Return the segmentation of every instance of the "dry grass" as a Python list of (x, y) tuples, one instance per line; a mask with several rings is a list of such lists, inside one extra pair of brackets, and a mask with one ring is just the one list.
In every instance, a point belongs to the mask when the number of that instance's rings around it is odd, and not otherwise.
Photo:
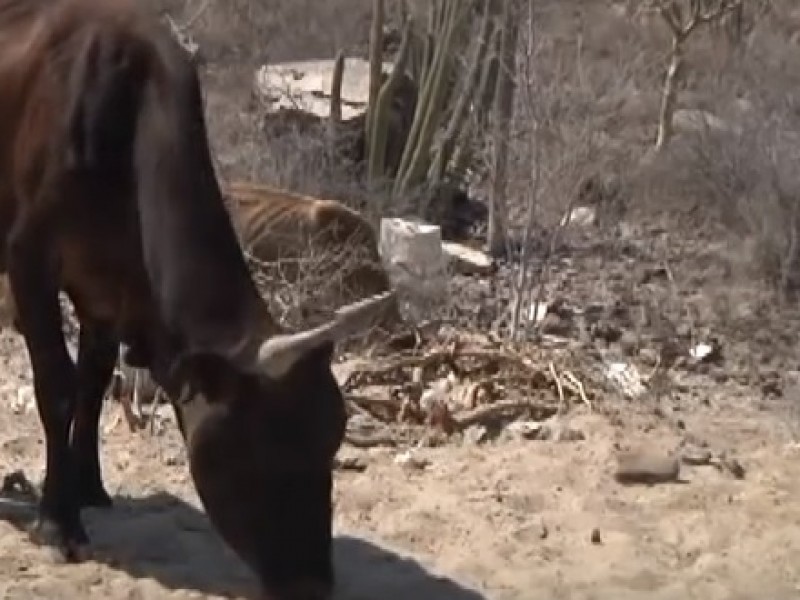
[(348, 52), (363, 52), (367, 40), (371, 2), (366, 0), (273, 0), (266, 2), (255, 0), (151, 0), (159, 9), (168, 11), (179, 24), (193, 19), (191, 30), (197, 42), (201, 45), (205, 59), (214, 64), (238, 65), (244, 62), (259, 63), (332, 57), (340, 47)]
[(645, 196), (663, 209), (691, 215), (697, 226), (712, 230), (719, 225), (736, 240), (733, 261), (743, 267), (741, 274), (748, 279), (756, 276), (783, 293), (796, 292), (800, 283), (800, 245), (797, 238), (800, 221), (800, 180), (797, 169), (800, 134), (800, 107), (794, 93), (799, 83), (800, 63), (793, 40), (779, 33), (780, 13), (775, 13), (756, 24), (745, 47), (737, 49), (719, 71), (697, 84), (698, 91), (689, 98), (698, 100), (691, 108), (699, 108), (720, 118), (723, 127), (705, 127), (683, 133), (663, 157), (643, 170), (641, 180)]
[(268, 263), (261, 261), (249, 254), (248, 259), (256, 282), (272, 313), (282, 325), (291, 328), (299, 328), (317, 324), (320, 319), (329, 318), (332, 311), (344, 304), (359, 299), (357, 292), (349, 288), (347, 282), (348, 276), (363, 270), (367, 264), (381, 269), (380, 265), (373, 265), (371, 253), (363, 247), (351, 245), (324, 249), (312, 240), (307, 251), (295, 258), (287, 258)]

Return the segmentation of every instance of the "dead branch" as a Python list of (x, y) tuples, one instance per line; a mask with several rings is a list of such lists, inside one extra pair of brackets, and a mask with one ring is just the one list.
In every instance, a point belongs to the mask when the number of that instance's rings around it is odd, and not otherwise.
[(395, 447), (398, 445), (397, 440), (388, 432), (383, 432), (368, 436), (348, 432), (345, 436), (345, 443), (356, 448), (365, 449), (373, 448), (382, 446)]
[(669, 65), (665, 74), (662, 89), (662, 97), (659, 115), (658, 130), (655, 145), (656, 152), (663, 150), (669, 142), (673, 133), (673, 117), (677, 101), (677, 95), (684, 64), (683, 52), (684, 42), (700, 25), (718, 21), (733, 11), (741, 8), (743, 0), (689, 0), (687, 16), (679, 0), (653, 0), (649, 8), (658, 13), (670, 31), (672, 36)]
[(529, 401), (512, 400), (499, 402), (489, 405), (485, 405), (463, 414), (453, 417), (453, 422), (460, 431), (474, 425), (502, 418), (510, 419), (525, 414), (535, 413), (535, 420), (542, 420), (556, 414), (559, 407), (545, 404), (536, 404)]
[(212, 0), (205, 0), (195, 12), (185, 21), (181, 27), (182, 31), (188, 29), (194, 25), (196, 21), (200, 18), (210, 5)]
[(193, 40), (191, 35), (187, 32), (185, 28), (177, 24), (169, 14), (165, 15), (165, 19), (172, 35), (175, 39), (193, 60), (195, 58), (199, 50), (199, 45)]
[(571, 371), (564, 371), (563, 375), (574, 388), (575, 393), (580, 397), (583, 402), (588, 408), (590, 412), (593, 412), (593, 407), (585, 392), (583, 384)]
[(335, 457), (333, 466), (335, 470), (342, 471), (359, 472), (364, 472), (368, 465), (362, 460), (356, 457), (351, 457), (343, 458)]
[(462, 360), (469, 359), (485, 360), (499, 362), (504, 361), (526, 369), (534, 366), (530, 359), (508, 350), (468, 350), (457, 352), (447, 349), (433, 351), (423, 355), (405, 356), (384, 365), (372, 365), (366, 364), (354, 370), (353, 375), (359, 374), (376, 376), (385, 375), (404, 369), (419, 367), (423, 368), (436, 364), (442, 364), (457, 358)]
[(387, 398), (356, 395), (349, 394), (346, 398), (348, 405), (354, 408), (358, 412), (380, 420), (388, 420), (395, 421), (402, 409), (402, 403), (391, 398)]
[(549, 362), (548, 367), (551, 375), (555, 383), (557, 389), (559, 400), (557, 414), (562, 415), (565, 407), (565, 398), (564, 394), (563, 387), (554, 366), (552, 362)]
[(688, 15), (679, 0), (655, 0), (650, 3), (649, 10), (657, 12), (668, 27), (675, 38), (682, 42), (700, 25), (717, 21), (729, 13), (740, 9), (742, 5), (742, 0), (688, 0)]

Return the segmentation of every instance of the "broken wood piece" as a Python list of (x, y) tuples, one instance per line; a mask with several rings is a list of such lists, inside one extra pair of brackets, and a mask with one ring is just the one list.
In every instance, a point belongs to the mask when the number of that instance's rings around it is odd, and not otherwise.
[(586, 405), (590, 412), (593, 412), (593, 407), (587, 396), (583, 385), (581, 381), (570, 371), (564, 371), (563, 375), (567, 381), (575, 387), (578, 394), (584, 404)]
[(365, 449), (373, 448), (381, 446), (393, 447), (397, 446), (397, 441), (388, 433), (379, 433), (372, 435), (362, 435), (349, 432), (345, 434), (345, 443), (346, 443), (356, 448)]
[(363, 472), (367, 469), (367, 464), (361, 459), (357, 457), (348, 457), (342, 458), (336, 457), (334, 460), (334, 469), (340, 471)]
[(500, 401), (493, 404), (485, 405), (479, 407), (471, 411), (454, 416), (453, 420), (458, 430), (462, 431), (471, 426), (502, 417), (507, 418), (513, 417), (533, 411), (538, 411), (537, 418), (542, 419), (549, 417), (556, 413), (558, 407), (550, 405), (536, 404), (529, 401), (509, 400), (511, 401)]
[(476, 274), (481, 275), (487, 275), (493, 272), (495, 265), (492, 257), (485, 253), (458, 243), (452, 242), (442, 242), (442, 249), (449, 265), (459, 274), (468, 275)]
[(130, 432), (133, 433), (145, 427), (143, 418), (135, 413), (132, 406), (133, 403), (131, 398), (128, 394), (124, 394), (118, 399), (122, 408), (124, 418), (128, 426)]
[(552, 362), (549, 362), (548, 367), (557, 389), (559, 400), (557, 414), (561, 415), (564, 413), (565, 405), (565, 397), (563, 387), (560, 379), (558, 375)]

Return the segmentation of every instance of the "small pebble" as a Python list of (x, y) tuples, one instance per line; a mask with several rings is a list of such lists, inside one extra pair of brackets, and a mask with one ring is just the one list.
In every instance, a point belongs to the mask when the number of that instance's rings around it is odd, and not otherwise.
[(592, 544), (599, 545), (602, 543), (601, 539), (601, 535), (599, 530), (598, 528), (594, 528), (591, 533), (591, 540)]
[(542, 523), (541, 526), (539, 534), (539, 538), (543, 540), (548, 538), (549, 534), (549, 531), (546, 525), (547, 524)]

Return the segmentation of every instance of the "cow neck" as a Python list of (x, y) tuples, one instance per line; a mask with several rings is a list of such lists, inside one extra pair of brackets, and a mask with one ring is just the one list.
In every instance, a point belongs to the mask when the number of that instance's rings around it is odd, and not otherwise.
[(261, 299), (251, 276), (224, 202), (211, 159), (199, 82), (194, 68), (165, 49), (162, 54), (164, 66), (145, 92), (136, 138), (137, 201), (145, 267), (160, 317), (168, 331), (182, 339), (186, 351), (211, 353), (231, 357), (230, 349), (239, 346), (251, 333), (259, 320)]
[(171, 401), (182, 436), (187, 447), (191, 447), (194, 433), (198, 427), (208, 416), (213, 410), (223, 410), (221, 403), (213, 403), (208, 400), (204, 394), (194, 393), (190, 383), (184, 383), (182, 391), (177, 394), (174, 400)]

